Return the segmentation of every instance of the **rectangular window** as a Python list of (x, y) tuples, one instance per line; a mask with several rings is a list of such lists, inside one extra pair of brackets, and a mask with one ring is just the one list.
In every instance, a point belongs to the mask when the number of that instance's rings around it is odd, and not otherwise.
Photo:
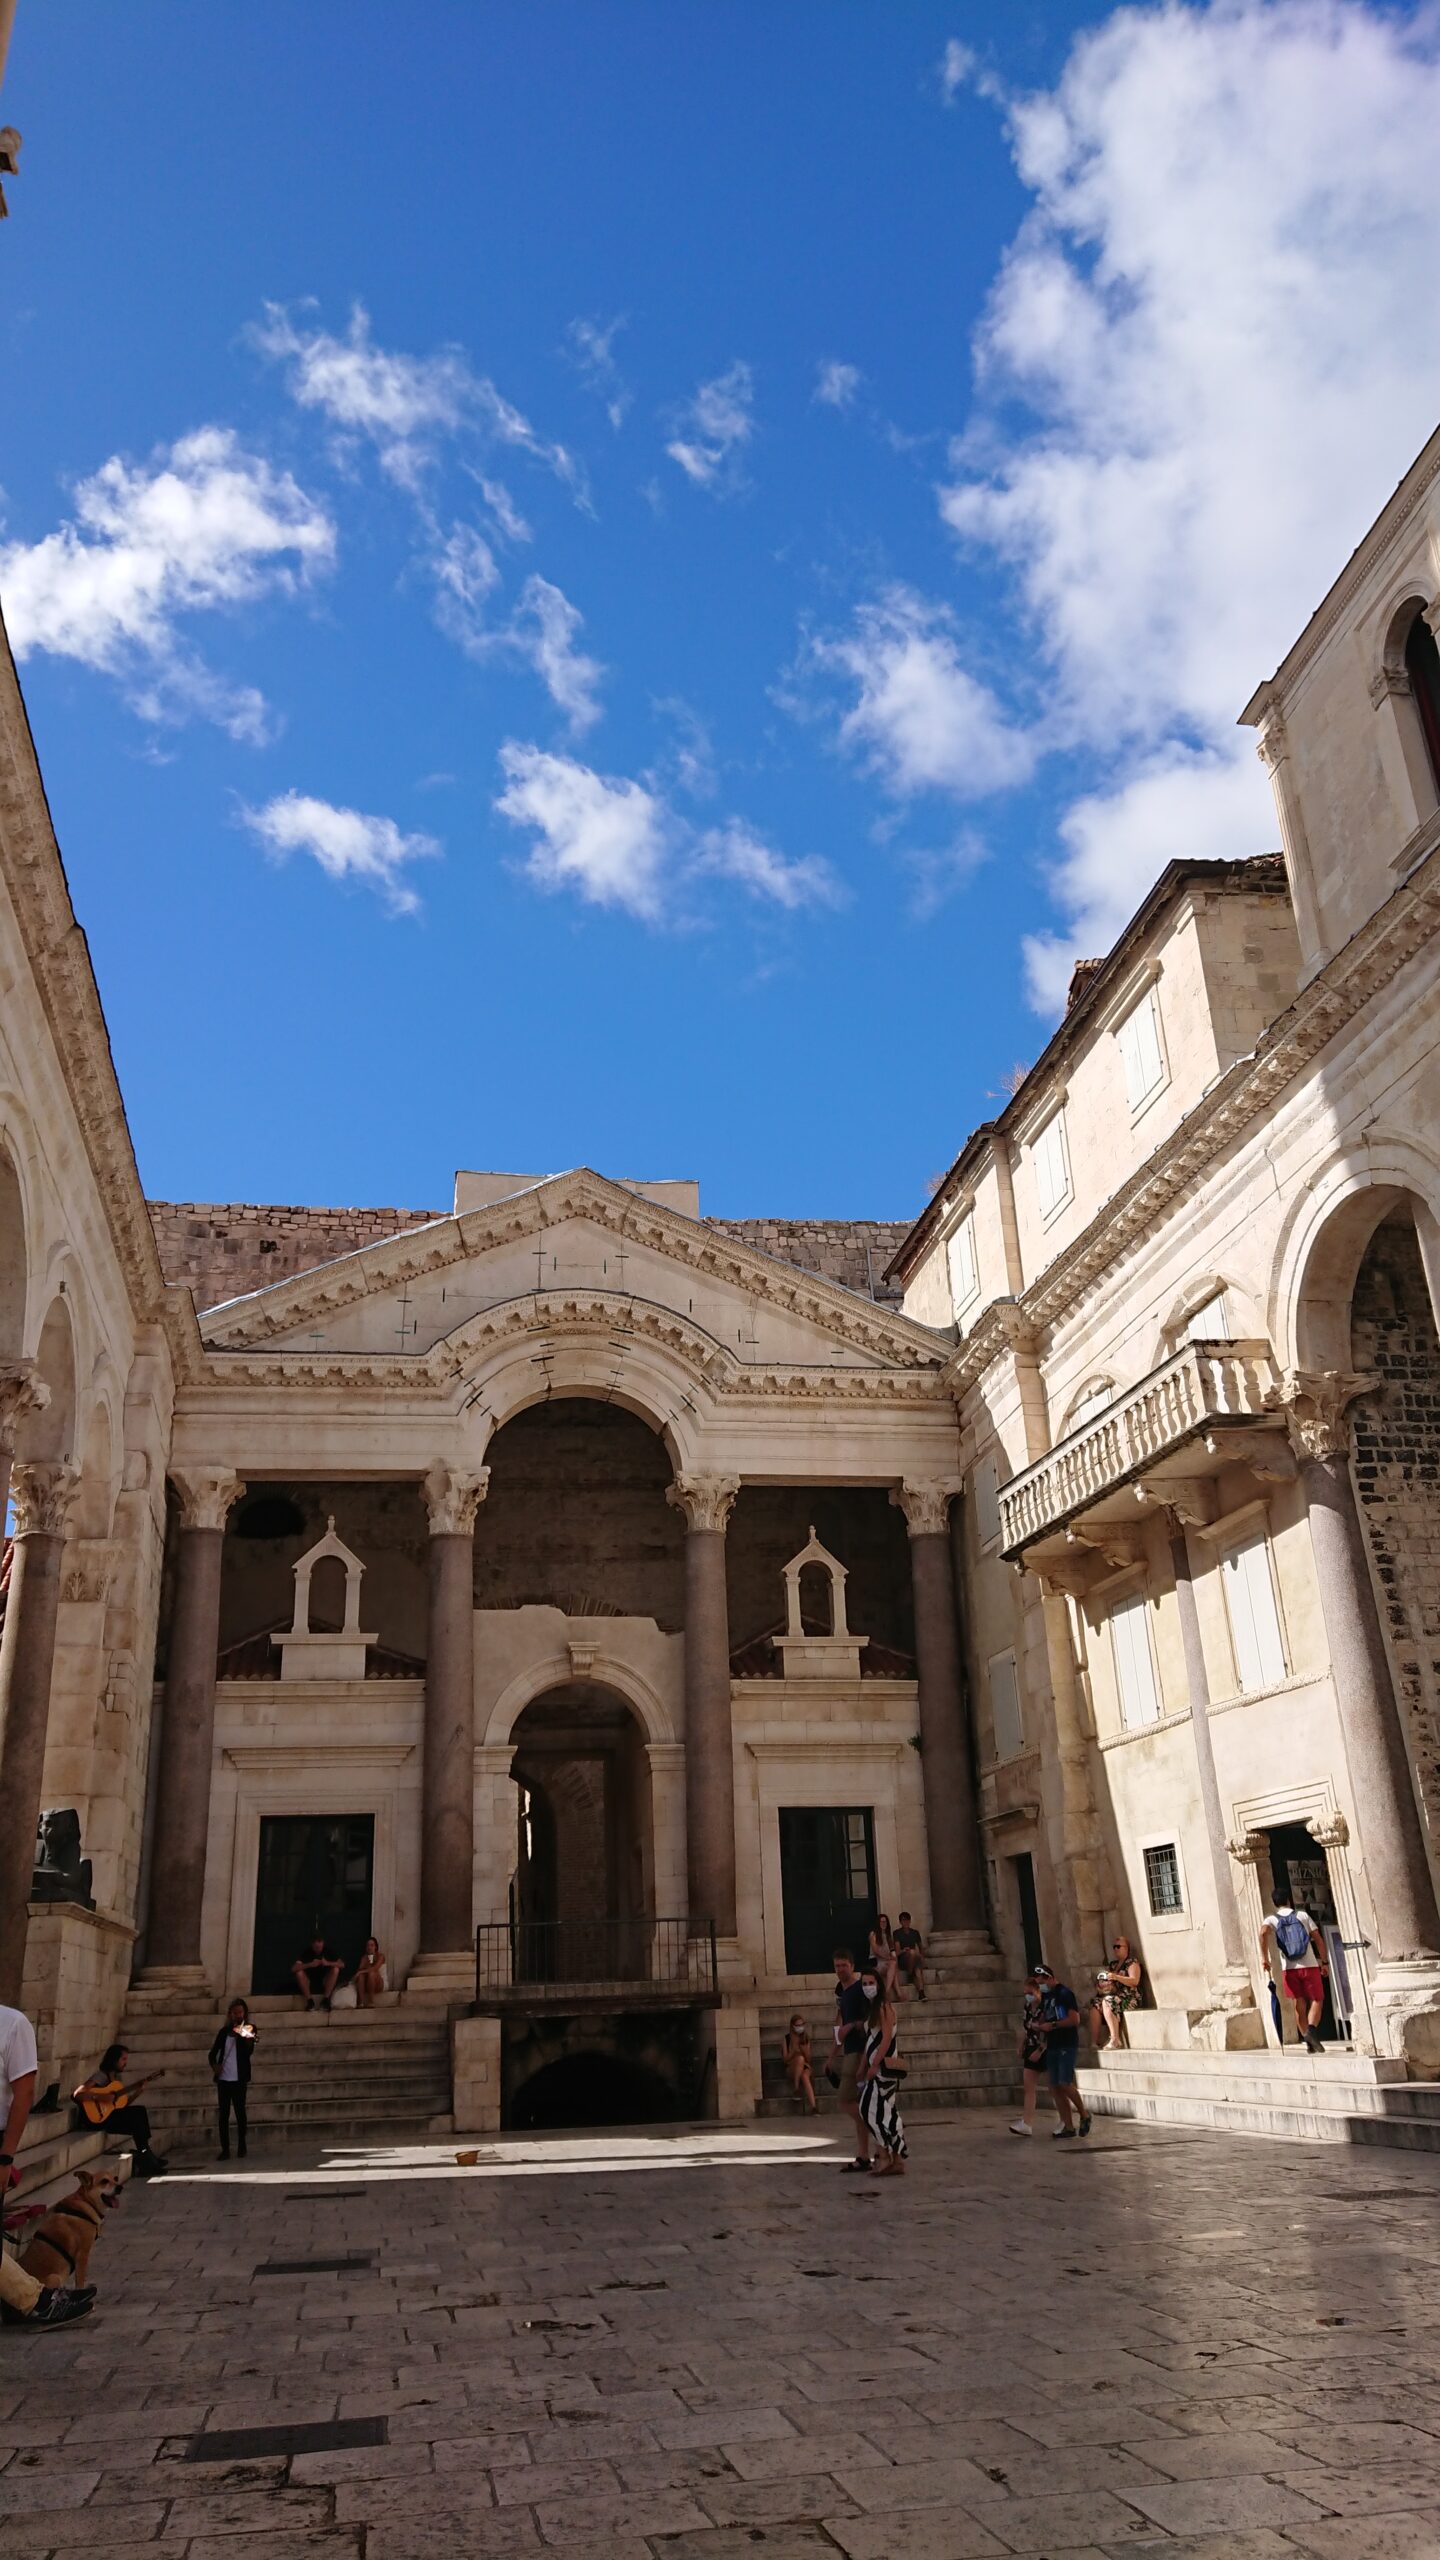
[(994, 1457), (988, 1457), (976, 1467), (972, 1481), (972, 1495), (978, 1543), (983, 1547), (1000, 1536), (1000, 1522), (998, 1504), (998, 1466)]
[(967, 1215), (949, 1239), (947, 1255), (953, 1310), (958, 1314), (980, 1293), (973, 1215)]
[(1161, 1711), (1150, 1640), (1148, 1603), (1143, 1592), (1119, 1602), (1111, 1609), (1109, 1619), (1122, 1721), (1126, 1728), (1138, 1728), (1157, 1720)]
[(1056, 1111), (1034, 1140), (1032, 1148), (1038, 1199), (1042, 1217), (1048, 1217), (1069, 1197), (1071, 1185), (1064, 1110)]
[(1151, 1914), (1157, 1917), (1180, 1913), (1184, 1907), (1177, 1850), (1173, 1842), (1144, 1848), (1143, 1854), (1145, 1877)]
[(1286, 1678), (1287, 1665), (1277, 1603), (1268, 1538), (1262, 1533), (1225, 1552), (1221, 1560), (1223, 1588), (1231, 1634), (1238, 1686), (1241, 1691), (1264, 1690)]
[(1190, 1342), (1230, 1339), (1230, 1325), (1226, 1295), (1222, 1290), (1197, 1308), (1187, 1321), (1183, 1338)]
[(1155, 993), (1152, 988), (1118, 1027), (1116, 1034), (1124, 1065), (1130, 1105), (1133, 1113), (1163, 1082), (1165, 1073)]
[(998, 1760), (1016, 1757), (1024, 1747), (1024, 1739), (1014, 1653), (1008, 1651), (990, 1659), (987, 1671), (996, 1754)]

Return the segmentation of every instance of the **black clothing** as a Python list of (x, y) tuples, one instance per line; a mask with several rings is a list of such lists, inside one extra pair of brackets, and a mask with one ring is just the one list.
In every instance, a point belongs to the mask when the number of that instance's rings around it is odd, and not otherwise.
[(244, 2081), (231, 2082), (219, 2081), (217, 2087), (220, 2146), (223, 2155), (228, 2156), (230, 2119), (233, 2112), (237, 2135), (239, 2157), (247, 2156), (247, 2140), (246, 2089)]
[(233, 2041), (237, 2072), (237, 2083), (242, 2089), (248, 2086), (251, 2075), (254, 2037), (236, 2035), (227, 2022), (219, 2031), (209, 2051), (208, 2063), (212, 2073), (219, 2074), (225, 2061), (227, 2043)]
[(343, 1972), (343, 1960), (327, 1951), (317, 1953), (312, 1950), (306, 1950), (297, 1959), (298, 1966), (311, 1980), (317, 1974), (322, 1978), (334, 1969)]
[(869, 2005), (858, 1977), (850, 1985), (842, 1987), (837, 1979), (836, 1990), (839, 2019), (845, 2029), (841, 2048), (846, 2052), (862, 2052), (865, 2044), (865, 2020)]
[(117, 2108), (105, 2119), (105, 2130), (130, 2136), (137, 2157), (150, 2147), (150, 2121), (147, 2108), (132, 2101), (127, 2101), (124, 2105)]

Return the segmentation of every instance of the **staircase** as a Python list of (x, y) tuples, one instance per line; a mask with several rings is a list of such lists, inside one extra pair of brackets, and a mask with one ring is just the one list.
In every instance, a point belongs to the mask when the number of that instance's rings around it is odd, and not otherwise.
[[(448, 2010), (442, 2004), (410, 2004), (392, 1995), (370, 2010), (303, 2011), (292, 1999), (257, 1997), (249, 2003), (257, 2034), (248, 2112), (252, 2135), (287, 2133), (318, 2135), (448, 2129), (452, 2101)], [(120, 2038), (130, 2050), (127, 2079), (166, 2075), (143, 2101), (151, 2110), (159, 2150), (210, 2147), (216, 2127), (215, 2087), (206, 2059), (222, 2015), (213, 2004), (133, 1993)]]
[(1336, 2045), (1317, 2057), (1291, 2044), (1279, 2049), (1218, 2053), (1197, 2050), (1107, 2049), (1093, 2066), (1079, 2071), (1078, 2082), (1093, 2112), (1153, 2123), (1187, 2125), (1273, 2138), (1440, 2152), (1440, 2083), (1408, 2080), (1403, 2063), (1364, 2055)]
[[(1005, 1975), (1002, 1958), (982, 1933), (941, 1934), (930, 1941), (926, 1962), (926, 2002), (903, 1992), (898, 2005), (900, 2059), (908, 2066), (901, 2093), (902, 2110), (1008, 2105), (1018, 2101), (1021, 2083), (1017, 2047), (1021, 1994)], [(816, 2094), (823, 2112), (838, 2112), (839, 2100), (822, 2075), (834, 2012), (834, 1976), (792, 1977), (782, 1988), (761, 1986), (762, 2115), (785, 2115), (795, 2112), (780, 2054), (781, 2040), (793, 2012), (801, 2009), (811, 2024)]]

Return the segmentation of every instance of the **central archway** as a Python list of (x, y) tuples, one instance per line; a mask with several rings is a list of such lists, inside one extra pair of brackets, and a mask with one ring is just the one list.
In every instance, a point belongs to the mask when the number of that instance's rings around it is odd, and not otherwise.
[(536, 1981), (640, 1980), (646, 1972), (655, 1908), (654, 1816), (645, 1731), (627, 1699), (598, 1681), (572, 1678), (546, 1690), (527, 1705), (513, 1725), (511, 1775), (518, 1791), (518, 1839), (512, 1903), (518, 1978)]

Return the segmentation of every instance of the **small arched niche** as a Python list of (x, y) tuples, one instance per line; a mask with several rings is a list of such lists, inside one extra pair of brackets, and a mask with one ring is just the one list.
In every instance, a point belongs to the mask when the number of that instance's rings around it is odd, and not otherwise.
[(807, 1543), (783, 1569), (786, 1603), (786, 1632), (774, 1639), (786, 1680), (808, 1678), (851, 1679), (860, 1677), (860, 1653), (869, 1640), (849, 1633), (846, 1603), (847, 1568), (819, 1540), (812, 1525)]
[[(364, 1680), (368, 1648), (378, 1640), (375, 1632), (362, 1632), (359, 1621), (364, 1563), (337, 1536), (334, 1515), (329, 1516), (325, 1535), (298, 1559), (293, 1568), (295, 1595), (292, 1628), (271, 1638), (281, 1651), (281, 1680)], [(316, 1616), (331, 1616), (330, 1604), (343, 1573), (343, 1612), (339, 1626), (315, 1624)]]
[(1440, 654), (1425, 598), (1414, 593), (1397, 608), (1388, 625), (1381, 672), (1372, 689), (1372, 697), (1383, 714), (1387, 704), (1398, 734), (1412, 807), (1403, 814), (1419, 826), (1440, 807)]

